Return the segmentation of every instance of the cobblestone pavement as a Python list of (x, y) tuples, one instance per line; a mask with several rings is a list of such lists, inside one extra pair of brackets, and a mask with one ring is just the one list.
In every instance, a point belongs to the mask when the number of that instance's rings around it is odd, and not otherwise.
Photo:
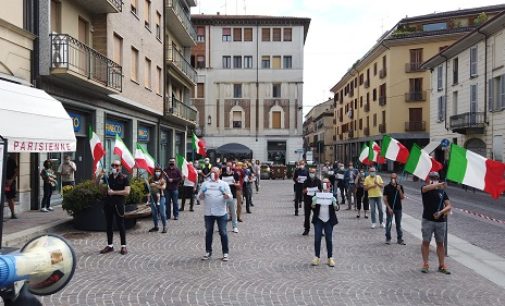
[[(244, 216), (244, 222), (239, 224), (240, 233), (234, 234), (228, 226), (231, 248), (229, 262), (221, 262), (219, 251), (214, 251), (214, 258), (206, 262), (200, 259), (204, 252), (204, 232), (201, 206), (196, 206), (195, 212), (182, 211), (178, 221), (170, 221), (168, 234), (146, 233), (152, 224), (147, 220), (140, 222), (136, 229), (127, 233), (129, 255), (123, 256), (117, 253), (104, 255), (97, 254), (105, 242), (105, 233), (87, 233), (83, 236), (65, 233), (75, 247), (78, 257), (78, 269), (72, 282), (61, 292), (42, 299), (45, 305), (505, 305), (505, 294), (504, 290), (448, 257), (448, 263), (453, 273), (449, 276), (434, 272), (423, 274), (419, 272), (421, 260), (419, 251), (420, 241), (405, 233), (406, 246), (384, 244), (384, 233), (382, 229), (370, 229), (370, 220), (356, 219), (354, 211), (342, 211), (338, 213), (340, 223), (334, 230), (334, 255), (337, 265), (333, 268), (326, 266), (324, 240), (322, 251), (322, 265), (317, 267), (309, 266), (313, 255), (313, 231), (307, 236), (302, 236), (303, 216), (294, 217), (292, 183), (287, 181), (263, 181), (260, 192), (254, 195), (253, 213)], [(214, 250), (220, 250), (218, 234), (214, 234)], [(436, 268), (435, 254), (431, 253), (431, 265)]]

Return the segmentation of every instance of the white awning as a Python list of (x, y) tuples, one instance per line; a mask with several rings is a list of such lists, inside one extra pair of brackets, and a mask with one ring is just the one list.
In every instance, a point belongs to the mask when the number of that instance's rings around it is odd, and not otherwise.
[(41, 90), (5, 81), (0, 80), (0, 135), (8, 140), (8, 152), (71, 152), (76, 150), (76, 141), (73, 126), (73, 121), (67, 113), (60, 102)]
[(424, 151), (429, 154), (431, 154), (437, 147), (441, 145), (441, 143), (442, 139), (439, 139), (438, 138), (430, 140), (429, 144), (423, 148), (423, 152)]

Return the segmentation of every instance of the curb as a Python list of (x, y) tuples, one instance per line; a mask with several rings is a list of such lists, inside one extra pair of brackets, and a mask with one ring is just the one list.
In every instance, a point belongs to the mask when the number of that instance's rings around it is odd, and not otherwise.
[(54, 232), (60, 229), (64, 228), (72, 221), (71, 217), (41, 225), (36, 226), (28, 229), (13, 233), (4, 235), (2, 241), (2, 247), (10, 247), (21, 246), (22, 244), (39, 235)]

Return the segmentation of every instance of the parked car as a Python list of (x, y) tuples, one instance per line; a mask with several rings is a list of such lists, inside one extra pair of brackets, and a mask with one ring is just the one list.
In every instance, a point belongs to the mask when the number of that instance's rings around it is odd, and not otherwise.
[(270, 179), (271, 177), (271, 169), (269, 164), (267, 163), (262, 163), (260, 166), (260, 179), (264, 180), (265, 179)]
[(287, 174), (287, 168), (285, 165), (279, 164), (275, 164), (270, 167), (271, 169), (271, 179), (285, 179)]

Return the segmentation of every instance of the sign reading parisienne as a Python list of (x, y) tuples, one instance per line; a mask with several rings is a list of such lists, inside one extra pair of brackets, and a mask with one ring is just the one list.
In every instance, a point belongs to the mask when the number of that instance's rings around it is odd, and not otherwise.
[(11, 152), (68, 152), (75, 151), (75, 145), (70, 142), (43, 142), (25, 141), (21, 141), (16, 140), (9, 142), (9, 146), (8, 151)]

